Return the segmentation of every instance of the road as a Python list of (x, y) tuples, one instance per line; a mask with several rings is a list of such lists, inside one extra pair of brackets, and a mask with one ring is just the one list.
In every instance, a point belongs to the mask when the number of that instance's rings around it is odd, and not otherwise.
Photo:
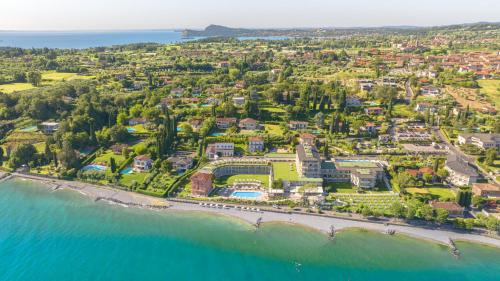
[(413, 97), (414, 96), (413, 91), (411, 88), (410, 82), (408, 79), (405, 83), (406, 96), (406, 100), (409, 104), (411, 101), (411, 100)]

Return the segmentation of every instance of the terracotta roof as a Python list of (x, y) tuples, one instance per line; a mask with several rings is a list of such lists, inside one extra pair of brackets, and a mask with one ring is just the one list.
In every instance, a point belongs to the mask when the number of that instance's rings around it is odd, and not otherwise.
[(486, 183), (474, 183), (473, 186), (473, 188), (476, 188), (483, 191), (500, 191), (500, 186), (494, 184)]
[(455, 202), (445, 202), (435, 201), (431, 201), (430, 204), (433, 208), (437, 208), (444, 209), (450, 211), (462, 211), (465, 209), (459, 205)]
[(192, 180), (199, 181), (210, 181), (212, 178), (212, 174), (208, 173), (207, 173), (198, 172), (193, 175), (192, 175), (190, 179)]
[(152, 159), (148, 156), (144, 155), (138, 155), (140, 156), (136, 156), (134, 159), (134, 160), (145, 161), (151, 160)]

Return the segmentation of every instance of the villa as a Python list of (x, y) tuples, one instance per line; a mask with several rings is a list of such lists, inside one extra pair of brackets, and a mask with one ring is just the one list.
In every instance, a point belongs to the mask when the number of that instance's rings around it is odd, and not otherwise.
[(449, 212), (449, 217), (463, 217), (465, 208), (460, 206), (455, 202), (442, 202), (434, 200), (429, 202), (430, 206), (435, 209), (443, 209)]
[(213, 176), (211, 173), (198, 172), (191, 176), (190, 181), (191, 179), (191, 194), (195, 196), (208, 196), (212, 190), (213, 188), (212, 182)]
[(234, 156), (234, 143), (210, 143), (212, 144), (208, 144), (206, 151), (206, 152), (208, 159), (212, 160), (217, 159), (220, 157), (230, 157)]
[(133, 167), (134, 171), (141, 172), (149, 171), (152, 168), (153, 160), (149, 157), (145, 155), (139, 155), (134, 158)]
[(146, 123), (146, 119), (144, 118), (130, 118), (128, 122), (129, 126), (133, 126), (137, 125), (144, 124)]
[(44, 133), (45, 134), (51, 134), (58, 130), (59, 128), (59, 123), (57, 122), (42, 122), (42, 123), (38, 125), (38, 129)]
[(237, 119), (233, 117), (223, 118), (225, 117), (219, 117), (217, 118), (216, 119), (216, 125), (218, 129), (227, 129), (231, 127), (237, 123)]
[(246, 118), (239, 121), (239, 127), (246, 130), (257, 130), (259, 127), (258, 121), (252, 118)]
[(249, 137), (248, 142), (248, 151), (252, 153), (257, 152), (262, 152), (264, 149), (264, 141), (262, 137), (258, 136), (254, 137)]
[(365, 108), (365, 113), (369, 115), (378, 115), (383, 113), (383, 108), (379, 107), (367, 107), (369, 108)]
[(304, 133), (299, 135), (299, 140), (300, 144), (305, 145), (314, 145), (316, 137), (313, 135), (309, 133)]
[(415, 106), (415, 111), (418, 112), (428, 112), (426, 111), (434, 112), (436, 111), (436, 107), (433, 105), (429, 103), (421, 102), (422, 103), (417, 103), (416, 108)]
[(307, 129), (308, 123), (303, 121), (290, 121), (289, 124), (289, 128), (293, 130)]
[(236, 97), (233, 97), (233, 102), (235, 106), (241, 106), (245, 104), (245, 97), (241, 97), (240, 96)]
[(496, 184), (484, 183), (474, 183), (472, 186), (472, 191), (474, 195), (484, 197), (500, 198), (500, 186)]
[(178, 173), (183, 173), (192, 168), (193, 166), (194, 160), (192, 157), (186, 156), (173, 156), (167, 159), (167, 161), (171, 164), (173, 169)]

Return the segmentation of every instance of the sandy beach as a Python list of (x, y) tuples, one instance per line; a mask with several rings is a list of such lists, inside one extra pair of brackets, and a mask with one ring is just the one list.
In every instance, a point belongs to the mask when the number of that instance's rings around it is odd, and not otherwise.
[[(95, 200), (104, 200), (135, 207), (157, 209), (161, 209), (167, 212), (198, 212), (235, 217), (251, 224), (255, 224), (260, 218), (262, 223), (286, 223), (295, 224), (311, 228), (325, 233), (329, 232), (332, 226), (338, 231), (354, 228), (358, 228), (387, 234), (388, 229), (395, 231), (396, 234), (403, 234), (416, 238), (428, 240), (448, 245), (450, 240), (475, 242), (500, 248), (500, 239), (481, 235), (447, 229), (428, 228), (406, 225), (402, 223), (389, 223), (360, 220), (352, 218), (342, 218), (301, 213), (291, 213), (277, 212), (273, 210), (260, 210), (259, 212), (232, 208), (218, 208), (201, 206), (197, 203), (170, 200), (148, 196), (128, 191), (74, 181), (68, 181), (16, 173), (12, 173), (14, 177), (37, 181), (45, 184), (54, 190), (61, 189), (69, 189), (77, 191)], [(233, 206), (235, 204), (227, 204)]]

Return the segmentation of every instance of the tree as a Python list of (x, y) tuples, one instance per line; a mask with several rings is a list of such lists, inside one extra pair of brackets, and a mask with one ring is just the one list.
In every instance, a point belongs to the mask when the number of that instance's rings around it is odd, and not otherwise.
[(436, 209), (436, 222), (440, 224), (445, 223), (449, 215), (449, 212), (446, 210), (441, 208), (437, 208), (439, 209)]
[(111, 157), (109, 160), (110, 169), (112, 173), (115, 173), (116, 171), (116, 162), (114, 158), (115, 157)]
[(28, 82), (32, 84), (32, 85), (36, 87), (40, 85), (42, 78), (40, 72), (36, 71), (32, 71), (27, 74)]
[(460, 206), (464, 207), (468, 207), (471, 205), (472, 197), (472, 192), (467, 190), (459, 190), (456, 197), (456, 201)]
[(58, 155), (59, 160), (62, 165), (67, 169), (75, 168), (77, 167), (79, 163), (79, 159), (75, 151), (71, 146), (69, 142), (70, 141), (64, 140), (62, 148)]
[(275, 189), (283, 189), (283, 183), (282, 179), (276, 179), (278, 180), (274, 180), (272, 183), (272, 188)]
[(1, 166), (3, 162), (3, 158), (4, 152), (2, 147), (0, 147), (0, 164)]
[(391, 212), (392, 213), (394, 217), (398, 217), (399, 218), (404, 216), (405, 214), (405, 209), (403, 205), (398, 201), (396, 201), (392, 203), (390, 208)]
[(494, 231), (498, 232), (499, 230), (500, 225), (500, 221), (493, 216), (489, 216), (486, 221), (485, 225), (488, 230), (493, 232)]
[(425, 183), (431, 183), (433, 179), (433, 175), (428, 173), (424, 173), (423, 176), (422, 176)]
[(315, 115), (314, 119), (317, 127), (321, 129), (325, 126), (325, 117), (323, 113), (321, 112), (319, 112)]
[(406, 188), (411, 185), (412, 185), (414, 181), (413, 177), (409, 174), (405, 172), (401, 173), (396, 174), (395, 179), (394, 179), (399, 188), (401, 193), (404, 193)]
[(498, 150), (495, 148), (490, 148), (486, 150), (484, 163), (487, 165), (491, 166), (493, 165), (495, 160), (496, 160), (498, 154)]
[(20, 144), (11, 154), (10, 156), (9, 165), (11, 168), (17, 168), (21, 166), (22, 165), (27, 164), (35, 159), (36, 159), (36, 154), (37, 152), (35, 148), (32, 144)]
[(433, 220), (434, 216), (434, 209), (429, 205), (424, 205), (419, 209), (420, 217), (422, 218), (428, 221), (429, 221)]

